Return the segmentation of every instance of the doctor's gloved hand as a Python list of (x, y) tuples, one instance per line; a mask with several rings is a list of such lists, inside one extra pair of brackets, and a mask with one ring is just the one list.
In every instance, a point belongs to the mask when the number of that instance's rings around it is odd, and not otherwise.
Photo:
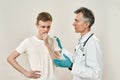
[(63, 48), (60, 40), (57, 36), (54, 36), (54, 37), (56, 40), (60, 49), (62, 49)]
[(62, 55), (66, 58), (64, 59), (60, 59), (56, 58), (58, 59), (53, 59), (54, 64), (59, 67), (70, 68), (72, 65), (73, 64), (69, 58), (69, 57), (64, 54)]

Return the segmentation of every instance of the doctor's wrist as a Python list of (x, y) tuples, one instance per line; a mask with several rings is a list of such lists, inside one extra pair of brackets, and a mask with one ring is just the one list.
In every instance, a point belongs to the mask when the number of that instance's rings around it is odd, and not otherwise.
[(72, 70), (73, 62), (70, 67), (67, 69)]

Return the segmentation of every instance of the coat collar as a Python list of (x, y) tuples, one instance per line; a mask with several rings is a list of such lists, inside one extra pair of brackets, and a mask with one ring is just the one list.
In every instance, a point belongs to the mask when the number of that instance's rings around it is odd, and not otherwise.
[(84, 35), (79, 38), (79, 42), (82, 43), (84, 43), (93, 32), (90, 31), (88, 32)]

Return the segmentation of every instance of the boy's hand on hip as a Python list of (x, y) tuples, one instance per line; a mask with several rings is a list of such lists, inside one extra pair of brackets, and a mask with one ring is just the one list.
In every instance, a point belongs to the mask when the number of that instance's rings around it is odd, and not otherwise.
[(23, 74), (26, 76), (26, 77), (35, 79), (40, 78), (41, 74), (40, 75), (40, 71), (36, 71), (38, 70), (34, 71), (28, 71)]

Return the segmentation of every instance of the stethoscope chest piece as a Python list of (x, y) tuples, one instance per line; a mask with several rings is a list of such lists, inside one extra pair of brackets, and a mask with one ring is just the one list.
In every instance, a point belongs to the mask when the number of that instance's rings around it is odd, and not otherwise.
[(84, 47), (82, 47), (80, 48), (81, 52), (84, 52)]

